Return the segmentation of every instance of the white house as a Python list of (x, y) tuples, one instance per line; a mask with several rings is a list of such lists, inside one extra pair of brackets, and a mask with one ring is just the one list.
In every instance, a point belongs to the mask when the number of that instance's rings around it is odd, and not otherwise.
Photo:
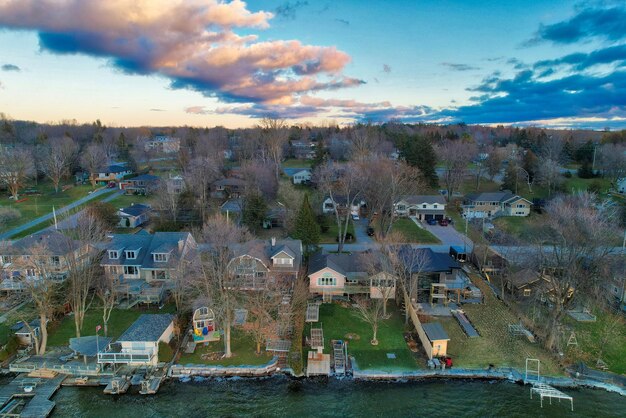
[(123, 228), (126, 227), (131, 228), (135, 228), (145, 223), (149, 220), (151, 209), (150, 205), (137, 204), (133, 204), (126, 208), (122, 208), (118, 211), (118, 215), (120, 219), (119, 226)]
[[(348, 203), (345, 196), (339, 196), (335, 195), (334, 200), (329, 196), (326, 197), (322, 203), (322, 212), (325, 214), (333, 213), (336, 204), (340, 212), (345, 211), (347, 208)], [(350, 213), (356, 214), (360, 214), (360, 209), (365, 206), (365, 201), (361, 199), (356, 199), (354, 203), (350, 205)]]
[(421, 220), (435, 219), (439, 220), (444, 218), (446, 202), (443, 196), (439, 195), (412, 195), (402, 197), (394, 206), (395, 216), (404, 216), (415, 217)]
[(180, 151), (180, 138), (172, 137), (165, 135), (158, 135), (151, 138), (139, 138), (144, 141), (144, 147), (146, 151), (153, 150), (160, 153), (174, 153)]
[(291, 178), (293, 184), (301, 184), (306, 182), (310, 182), (312, 177), (312, 170), (309, 168), (287, 168), (283, 170), (287, 176)]
[(625, 194), (626, 194), (626, 177), (624, 177), (617, 180), (617, 189), (618, 193)]
[(169, 343), (172, 338), (174, 331), (174, 316), (170, 314), (143, 314), (120, 336), (116, 342), (109, 345), (106, 350), (98, 353), (98, 363), (141, 365), (151, 365), (155, 366), (159, 361), (158, 354), (160, 342)]

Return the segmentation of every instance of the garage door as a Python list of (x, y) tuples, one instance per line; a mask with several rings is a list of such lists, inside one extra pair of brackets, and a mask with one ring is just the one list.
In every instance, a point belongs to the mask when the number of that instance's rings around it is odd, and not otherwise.
[(432, 214), (426, 214), (424, 215), (426, 220), (433, 219), (434, 217), (434, 215)]
[(444, 215), (442, 214), (437, 214), (439, 215), (435, 215), (435, 219), (438, 220), (440, 220), (444, 218)]

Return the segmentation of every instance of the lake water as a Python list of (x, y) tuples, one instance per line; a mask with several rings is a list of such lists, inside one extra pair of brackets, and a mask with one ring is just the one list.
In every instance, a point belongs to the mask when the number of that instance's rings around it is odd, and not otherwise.
[(448, 381), (397, 383), (379, 383), (327, 380), (291, 380), (282, 376), (259, 380), (236, 379), (187, 383), (171, 382), (164, 384), (157, 395), (149, 397), (131, 393), (117, 397), (103, 394), (102, 388), (62, 388), (53, 399), (56, 403), (54, 417), (246, 417), (400, 417), (413, 416), (446, 417), (626, 417), (626, 398), (606, 391), (563, 389), (574, 398), (574, 413), (570, 411), (569, 402), (553, 402), (552, 406), (545, 400), (543, 410), (537, 398), (529, 399), (529, 388), (504, 382)]

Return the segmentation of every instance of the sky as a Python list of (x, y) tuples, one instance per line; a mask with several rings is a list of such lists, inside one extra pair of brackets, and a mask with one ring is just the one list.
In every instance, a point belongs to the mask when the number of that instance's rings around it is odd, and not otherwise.
[(429, 0), (342, 1), (288, 0), (0, 0), (0, 112), (12, 118), (48, 122), (67, 120), (91, 122), (97, 119), (110, 126), (158, 126), (171, 125), (247, 127), (266, 116), (285, 118), (295, 123), (339, 123), (399, 121), (405, 122), (533, 125), (563, 128), (626, 128), (626, 1)]

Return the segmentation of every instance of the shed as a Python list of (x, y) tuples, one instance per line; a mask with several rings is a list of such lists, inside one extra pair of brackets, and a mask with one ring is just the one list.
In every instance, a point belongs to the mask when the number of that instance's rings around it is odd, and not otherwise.
[(431, 345), (432, 353), (433, 357), (443, 356), (447, 356), (447, 344), (450, 339), (448, 335), (441, 325), (441, 324), (437, 322), (431, 323), (425, 323), (421, 325)]

